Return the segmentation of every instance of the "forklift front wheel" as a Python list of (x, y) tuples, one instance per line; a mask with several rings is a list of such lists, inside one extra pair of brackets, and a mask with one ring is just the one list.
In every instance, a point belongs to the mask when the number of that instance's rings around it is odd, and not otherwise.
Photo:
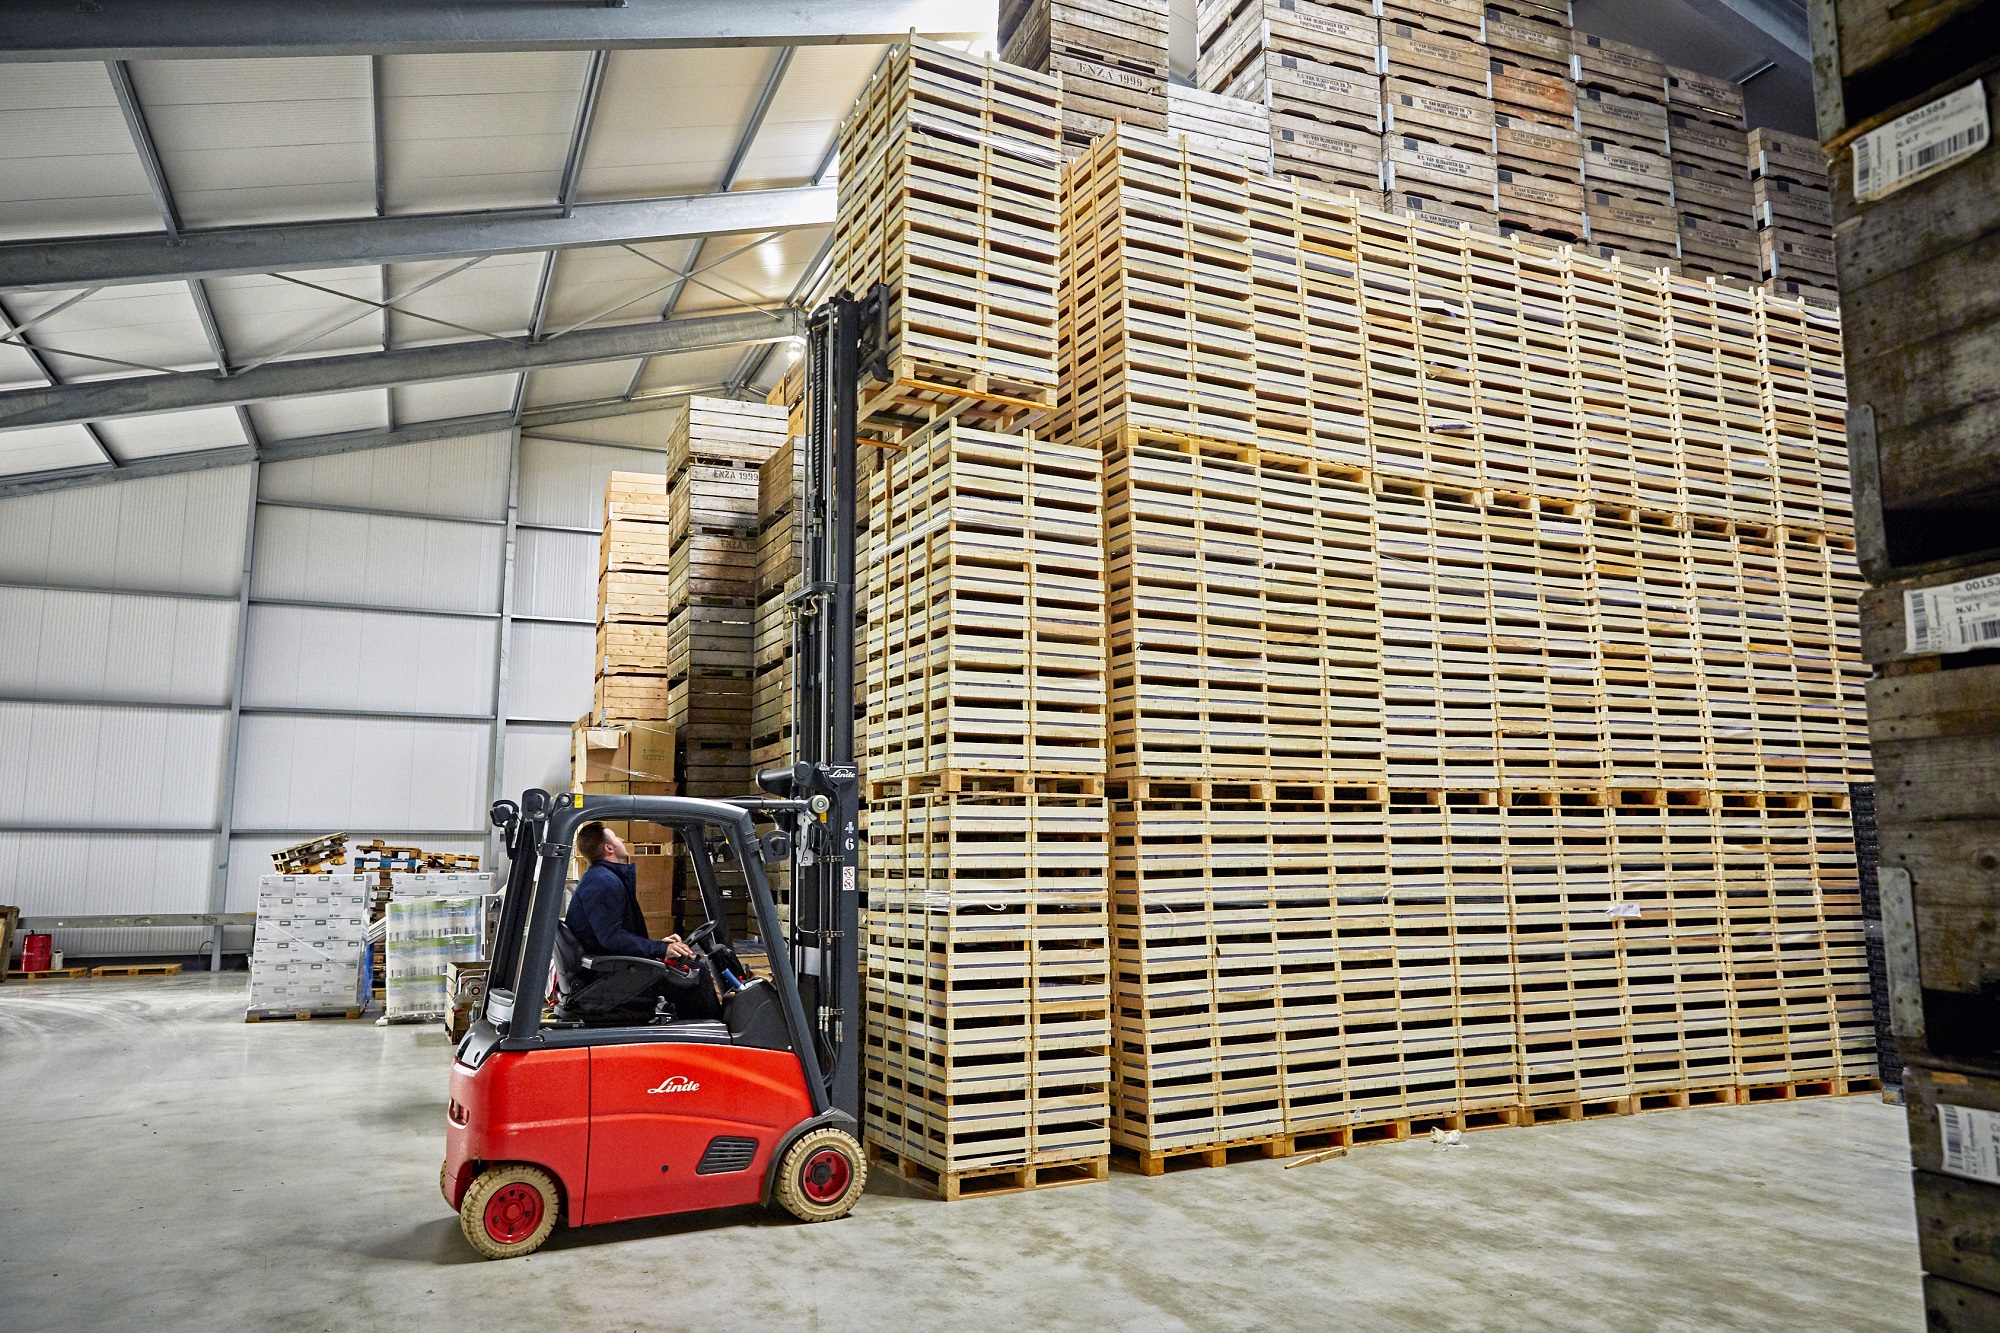
[(555, 1179), (542, 1168), (521, 1164), (495, 1166), (481, 1173), (467, 1190), (460, 1206), (461, 1229), (472, 1247), (487, 1259), (504, 1259), (529, 1255), (543, 1244), (554, 1229), (561, 1203)]
[(786, 1210), (807, 1223), (834, 1220), (849, 1213), (863, 1192), (866, 1179), (866, 1163), (859, 1142), (842, 1130), (826, 1126), (803, 1136), (787, 1151), (780, 1170), (775, 1191), (777, 1202)]

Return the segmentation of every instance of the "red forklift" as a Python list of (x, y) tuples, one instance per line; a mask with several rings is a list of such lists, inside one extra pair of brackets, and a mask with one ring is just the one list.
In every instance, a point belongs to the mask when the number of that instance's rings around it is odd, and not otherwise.
[[(520, 1257), (540, 1248), (560, 1220), (573, 1226), (773, 1202), (806, 1222), (839, 1219), (855, 1206), (867, 1178), (860, 1138), (860, 1046), (865, 1037), (859, 943), (859, 782), (853, 742), (857, 394), (865, 376), (880, 373), (888, 289), (879, 286), (863, 300), (842, 295), (820, 307), (808, 324), (802, 588), (794, 596), (794, 764), (756, 775), (761, 794), (723, 801), (677, 797), (557, 796), (535, 789), (492, 810), (511, 854), (484, 1004), (454, 1055), (440, 1186), (472, 1247), (489, 1259)], [(677, 1019), (670, 1003), (674, 984), (710, 984), (697, 970), (647, 958), (586, 955), (562, 921), (574, 833), (589, 820), (647, 821), (659, 826), (685, 855), (705, 920), (686, 940), (705, 957), (723, 995), (720, 1020)], [(746, 977), (730, 935), (721, 878), (732, 864), (768, 959), (768, 977)], [(764, 870), (766, 863), (792, 866), (789, 934), (783, 929)]]

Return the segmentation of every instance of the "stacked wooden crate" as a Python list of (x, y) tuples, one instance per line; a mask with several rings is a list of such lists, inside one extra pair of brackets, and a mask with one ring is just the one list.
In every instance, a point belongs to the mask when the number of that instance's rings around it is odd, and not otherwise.
[(954, 408), (967, 423), (1007, 428), (1053, 406), (1056, 388), (1057, 167), (1062, 159), (1062, 100), (1055, 79), (913, 39), (875, 76), (841, 129), (842, 159), (830, 289), (864, 295), (880, 282), (891, 287), (889, 380), (867, 388), (860, 408), (866, 435), (891, 441)]
[(1571, 71), (1576, 84), (1577, 122), (1582, 138), (1586, 214), (1592, 251), (1606, 257), (1618, 256), (1647, 267), (1676, 268), (1678, 227), (1673, 207), (1673, 172), (1668, 135), (1665, 65), (1649, 52), (1593, 35), (1577, 33), (1574, 42)]
[[(2000, 1328), (2000, 1164), (1994, 1152), (2000, 1116), (2000, 888), (1993, 849), (2000, 844), (2000, 613), (2000, 492), (1991, 368), (2000, 357), (1995, 251), (2000, 232), (2000, 162), (1989, 136), (2000, 117), (2000, 80), (1991, 69), (1993, 5), (1881, 6), (1836, 0), (1819, 8), (1814, 26), (1819, 138), (1832, 147), (1830, 192), (1852, 398), (1854, 496), (1860, 563), (1871, 585), (1860, 599), (1863, 649), (1876, 674), (1868, 685), (1868, 714), (1881, 776), (1875, 790), (1879, 889), (1890, 1019), (1907, 1107), (1914, 1207), (1929, 1327), (1948, 1330)], [(1769, 233), (1793, 231), (1820, 161), (1815, 145), (1759, 136), (1753, 163), (1772, 183)], [(1794, 185), (1791, 200), (1774, 189), (1778, 179)]]
[(668, 444), (668, 506), (673, 543), (668, 565), (671, 608), (664, 644), (664, 667), (671, 684), (668, 714), (678, 741), (676, 779), (683, 795), (734, 796), (751, 791), (752, 696), (755, 673), (754, 625), (759, 557), (758, 483), (760, 467), (786, 444), (787, 414), (782, 406), (694, 396)]
[[(1836, 322), (1801, 305), (1342, 202), (1304, 187), (1238, 179), (1228, 161), (1126, 130), (1068, 166), (1063, 436), (1106, 453), (1116, 1142), (1156, 1170), (1174, 1155), (1400, 1136), (1414, 1125), (1478, 1125), (1866, 1087), (1874, 1072), (1846, 785), (1865, 774)], [(1248, 289), (1231, 256), (1249, 246)]]
[(1691, 276), (1710, 275), (1746, 284), (1757, 279), (1757, 241), (1753, 220), (1743, 96), (1737, 84), (1670, 65), (1667, 70), (1668, 118), (1674, 193), (1680, 241), (1681, 271)]
[(752, 763), (757, 771), (791, 763), (793, 608), (787, 599), (798, 591), (798, 576), (802, 564), (804, 532), (796, 510), (805, 474), (802, 440), (795, 436), (760, 466), (758, 478), (758, 552), (755, 578), (754, 673), (751, 726)]
[(1571, 79), (1572, 36), (1567, 3), (1551, 5), (1531, 0), (1506, 0), (1487, 4), (1485, 34), (1494, 107), (1498, 213), (1501, 229), (1571, 242), (1583, 239), (1584, 193), (1579, 173), (1583, 145), (1575, 121), (1575, 86)]
[(1338, 190), (1373, 196), (1381, 190), (1381, 79), (1378, 67), (1379, 27), (1371, 0), (1199, 0), (1197, 7), (1197, 84), (1208, 92), (1261, 103), (1268, 109), (1272, 171), (1281, 176), (1314, 181)]
[(1380, 42), (1384, 110), (1383, 177), (1387, 203), (1435, 221), (1493, 227), (1497, 208), (1497, 165), (1494, 153), (1494, 119), (1488, 50), (1483, 40), (1483, 8), (1479, 0), (1451, 0), (1404, 5), (1381, 3)]
[(1816, 141), (1767, 128), (1759, 128), (1748, 133), (1748, 148), (1756, 239), (1767, 291), (1831, 305), (1837, 299), (1830, 192), (1825, 156)]
[(1269, 172), (1272, 152), (1269, 109), (1260, 102), (1174, 85), (1168, 89), (1168, 130), (1171, 137), (1185, 138), (1204, 148), (1242, 153), (1253, 172)]
[[(1065, 103), (1056, 80), (915, 42), (896, 53), (842, 131), (843, 172), (835, 267), (857, 293), (879, 280), (895, 283), (895, 384), (863, 395), (863, 435), (896, 443), (864, 465), (866, 525), (859, 565), (858, 731), (868, 808), (866, 1134), (872, 1151), (944, 1196), (1104, 1178), (1108, 1159), (1108, 965), (1103, 745), (1101, 462), (1096, 453), (1007, 430), (1054, 403), (1059, 172)], [(1056, 6), (1064, 23), (1084, 11)]]
[(1008, 0), (1000, 6), (998, 32), (1004, 61), (1059, 78), (1062, 91), (1062, 122), (1065, 150), (1074, 154), (1118, 122), (1161, 131), (1168, 128), (1168, 18), (1166, 5), (1139, 0)]
[(592, 719), (597, 726), (630, 722), (665, 722), (670, 716), (671, 677), (667, 649), (668, 627), (674, 607), (671, 585), (672, 529), (665, 476), (656, 474), (612, 472), (607, 480), (604, 524), (600, 538), (599, 580)]
[(1104, 736), (1102, 462), (1095, 450), (947, 424), (912, 443), (869, 479), (863, 769), (869, 792), (870, 1131), (875, 1147), (944, 1194), (1103, 1177), (1108, 1149), (1109, 1014), (1106, 814), (1101, 794)]

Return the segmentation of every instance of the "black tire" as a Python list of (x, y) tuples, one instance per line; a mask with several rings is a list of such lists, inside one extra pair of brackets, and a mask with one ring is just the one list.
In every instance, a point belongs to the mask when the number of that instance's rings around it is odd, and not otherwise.
[(553, 1176), (541, 1168), (520, 1163), (493, 1167), (481, 1173), (467, 1190), (459, 1210), (462, 1232), (474, 1249), (487, 1259), (504, 1259), (524, 1256), (537, 1250), (553, 1231), (561, 1206), (560, 1191)]
[(850, 1212), (865, 1188), (867, 1167), (859, 1142), (839, 1128), (825, 1127), (802, 1136), (787, 1151), (779, 1169), (774, 1194), (779, 1206), (805, 1222), (834, 1221)]

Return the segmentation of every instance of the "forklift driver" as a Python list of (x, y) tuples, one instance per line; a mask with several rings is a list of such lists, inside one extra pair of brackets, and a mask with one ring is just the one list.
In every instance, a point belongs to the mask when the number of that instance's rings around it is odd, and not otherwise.
[(679, 1019), (718, 1019), (722, 1014), (721, 1002), (708, 962), (674, 934), (662, 941), (650, 939), (636, 893), (636, 868), (623, 841), (599, 820), (581, 826), (575, 837), (576, 848), (590, 864), (573, 893), (564, 921), (586, 954), (652, 958), (669, 967), (653, 994), (669, 1001)]

